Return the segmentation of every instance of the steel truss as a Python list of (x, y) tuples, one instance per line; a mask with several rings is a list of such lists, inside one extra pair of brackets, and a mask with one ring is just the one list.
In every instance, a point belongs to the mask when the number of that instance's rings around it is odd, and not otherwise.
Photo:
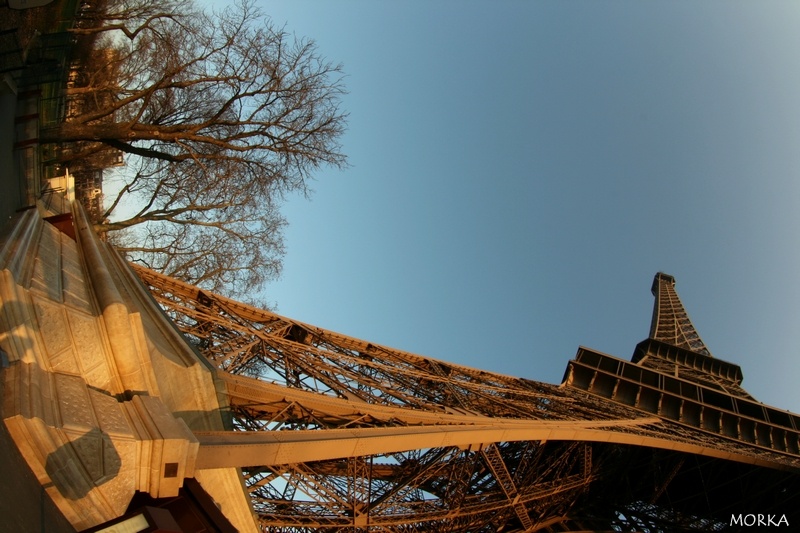
[[(740, 441), (674, 420), (666, 420), (574, 386), (558, 386), (474, 369), (362, 341), (290, 319), (216, 295), (134, 265), (137, 273), (187, 341), (218, 368), (228, 390), (233, 430), (251, 432), (330, 432), (339, 430), (412, 432), (422, 428), (547, 426), (596, 430), (607, 436), (556, 440), (481, 440), (465, 444), (396, 449), (388, 443), (383, 453), (367, 453), (320, 461), (290, 461), (250, 465), (241, 471), (263, 531), (479, 532), (486, 531), (717, 531), (728, 527), (730, 514), (748, 505), (759, 512), (798, 507), (800, 456)], [(654, 323), (661, 316), (658, 336), (677, 323), (691, 347), (699, 346), (709, 355), (681, 307), (680, 321), (664, 319), (681, 304), (668, 284), (669, 305), (657, 301)], [(670, 365), (650, 354), (651, 368)]]

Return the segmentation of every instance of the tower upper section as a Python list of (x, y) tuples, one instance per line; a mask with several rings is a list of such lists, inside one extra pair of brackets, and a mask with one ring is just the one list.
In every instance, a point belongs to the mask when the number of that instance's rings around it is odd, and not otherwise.
[(651, 290), (655, 298), (649, 338), (637, 345), (631, 361), (640, 365), (691, 382), (737, 396), (750, 398), (749, 394), (741, 387), (743, 376), (741, 369), (738, 365), (714, 358), (700, 337), (690, 319), (675, 289), (675, 278), (660, 272), (655, 275)]
[(656, 299), (649, 338), (637, 344), (631, 362), (582, 347), (568, 365), (562, 386), (577, 389), (687, 426), (744, 443), (779, 452), (800, 455), (800, 417), (758, 402), (741, 387), (743, 376), (740, 366), (711, 356), (691, 322), (675, 290), (675, 279), (671, 276), (659, 272), (655, 277), (652, 290)]
[(675, 289), (675, 278), (671, 276), (660, 272), (655, 275), (651, 289), (651, 291), (655, 297), (654, 307), (649, 338), (656, 340), (708, 356), (712, 356), (698, 334), (681, 302)]

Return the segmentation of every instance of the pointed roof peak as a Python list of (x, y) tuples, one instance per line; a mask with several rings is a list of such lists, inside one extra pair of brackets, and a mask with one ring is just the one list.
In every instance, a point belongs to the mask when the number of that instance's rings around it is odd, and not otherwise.
[(655, 298), (653, 316), (651, 323), (650, 338), (704, 355), (711, 356), (710, 352), (703, 342), (691, 321), (675, 289), (675, 277), (659, 271), (655, 276), (651, 290)]

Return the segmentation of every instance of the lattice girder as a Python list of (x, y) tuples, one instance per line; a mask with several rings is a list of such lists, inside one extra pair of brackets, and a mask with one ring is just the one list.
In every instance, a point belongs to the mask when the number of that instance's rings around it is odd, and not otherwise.
[[(557, 386), (479, 370), (420, 356), (348, 337), (227, 299), (138, 267), (134, 268), (189, 342), (223, 371), (218, 375), (226, 384), (234, 427), (252, 436), (267, 436), (255, 449), (266, 449), (273, 435), (296, 435), (325, 442), (334, 432), (351, 431), (355, 449), (369, 450), (343, 457), (315, 459), (298, 454), (293, 461), (265, 461), (259, 452), (242, 472), (263, 531), (564, 531), (581, 527), (621, 531), (664, 530), (669, 523), (676, 530), (716, 529), (726, 505), (719, 500), (706, 504), (705, 490), (725, 491), (733, 502), (747, 497), (745, 491), (714, 483), (739, 467), (742, 479), (757, 486), (794, 485), (800, 457), (736, 441), (722, 435), (643, 414), (640, 410), (569, 386)], [(463, 431), (476, 435), (456, 445), (434, 444), (406, 448), (394, 446), (393, 435), (435, 436)], [(202, 445), (197, 467), (212, 456), (217, 436), (195, 432)], [(388, 443), (383, 449), (360, 448), (360, 439)], [(557, 438), (529, 437), (555, 427)], [(699, 466), (694, 458), (698, 452), (709, 456)]]

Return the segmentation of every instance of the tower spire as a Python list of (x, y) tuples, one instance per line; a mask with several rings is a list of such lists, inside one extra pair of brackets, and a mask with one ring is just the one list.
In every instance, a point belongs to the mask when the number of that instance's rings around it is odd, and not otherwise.
[(653, 314), (649, 338), (705, 355), (711, 356), (710, 352), (698, 334), (679, 298), (675, 288), (675, 277), (660, 272), (655, 275), (651, 290), (655, 298)]
[(639, 365), (708, 387), (724, 391), (728, 394), (753, 399), (741, 386), (743, 375), (739, 366), (713, 357), (694, 327), (675, 289), (675, 277), (660, 272), (655, 275), (651, 290), (655, 298), (649, 338), (638, 344), (631, 361)]

